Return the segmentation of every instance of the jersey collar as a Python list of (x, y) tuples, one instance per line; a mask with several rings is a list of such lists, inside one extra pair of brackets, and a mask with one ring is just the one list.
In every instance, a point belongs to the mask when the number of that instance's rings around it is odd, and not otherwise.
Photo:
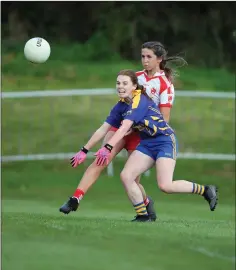
[[(137, 90), (139, 89), (135, 90), (132, 92), (132, 99), (136, 96), (140, 94), (141, 94), (141, 90)], [(132, 100), (131, 100), (128, 98), (121, 98), (120, 101), (122, 102), (126, 102), (124, 103), (130, 104)]]
[(158, 72), (155, 73), (152, 77), (148, 77), (146, 70), (144, 68), (143, 72), (146, 79), (148, 80), (159, 77), (160, 76), (164, 76), (165, 74), (165, 72), (164, 71)]
[[(154, 73), (152, 77), (150, 77), (150, 78), (158, 76), (162, 76), (165, 75), (165, 71), (163, 70), (160, 72), (158, 72)], [(146, 77), (147, 75), (148, 77), (146, 69), (143, 70), (143, 71)]]

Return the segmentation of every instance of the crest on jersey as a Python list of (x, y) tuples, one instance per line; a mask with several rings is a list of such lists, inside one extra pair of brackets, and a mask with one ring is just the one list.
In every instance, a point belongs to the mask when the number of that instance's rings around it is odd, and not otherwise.
[(171, 102), (173, 98), (172, 95), (168, 95), (168, 102)]
[(154, 95), (156, 93), (156, 89), (154, 87), (151, 89), (151, 93)]

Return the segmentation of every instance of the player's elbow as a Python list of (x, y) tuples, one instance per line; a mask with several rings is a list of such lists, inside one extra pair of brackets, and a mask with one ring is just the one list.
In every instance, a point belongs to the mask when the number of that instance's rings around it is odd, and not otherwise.
[(121, 130), (126, 133), (127, 132), (128, 132), (131, 127), (133, 123), (133, 121), (129, 120), (124, 120), (120, 128), (120, 130)]
[(129, 129), (129, 128), (125, 126), (121, 126), (119, 129), (120, 133), (125, 135), (128, 131)]

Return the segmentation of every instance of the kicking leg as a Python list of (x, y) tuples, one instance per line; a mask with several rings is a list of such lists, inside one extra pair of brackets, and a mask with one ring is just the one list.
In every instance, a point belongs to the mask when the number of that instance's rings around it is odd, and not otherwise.
[(210, 206), (210, 210), (214, 212), (215, 206), (216, 208), (218, 198), (217, 197), (217, 188), (214, 186), (206, 186), (197, 184), (189, 181), (183, 180), (177, 180), (173, 181), (173, 177), (176, 161), (172, 159), (163, 157), (161, 157), (157, 159), (156, 163), (157, 175), (157, 179), (158, 185), (161, 190), (166, 193), (192, 193), (202, 195), (208, 202)]

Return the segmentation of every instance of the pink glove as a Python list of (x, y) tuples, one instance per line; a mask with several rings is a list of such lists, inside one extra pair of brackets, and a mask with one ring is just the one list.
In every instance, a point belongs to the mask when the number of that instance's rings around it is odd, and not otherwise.
[(77, 167), (77, 166), (85, 161), (87, 154), (88, 150), (83, 147), (79, 152), (74, 155), (76, 156), (73, 156), (70, 160), (72, 161), (70, 162), (73, 168)]
[(106, 144), (106, 145), (96, 152), (95, 157), (96, 155), (96, 163), (99, 167), (100, 166), (108, 165), (110, 156), (111, 154), (112, 146)]

